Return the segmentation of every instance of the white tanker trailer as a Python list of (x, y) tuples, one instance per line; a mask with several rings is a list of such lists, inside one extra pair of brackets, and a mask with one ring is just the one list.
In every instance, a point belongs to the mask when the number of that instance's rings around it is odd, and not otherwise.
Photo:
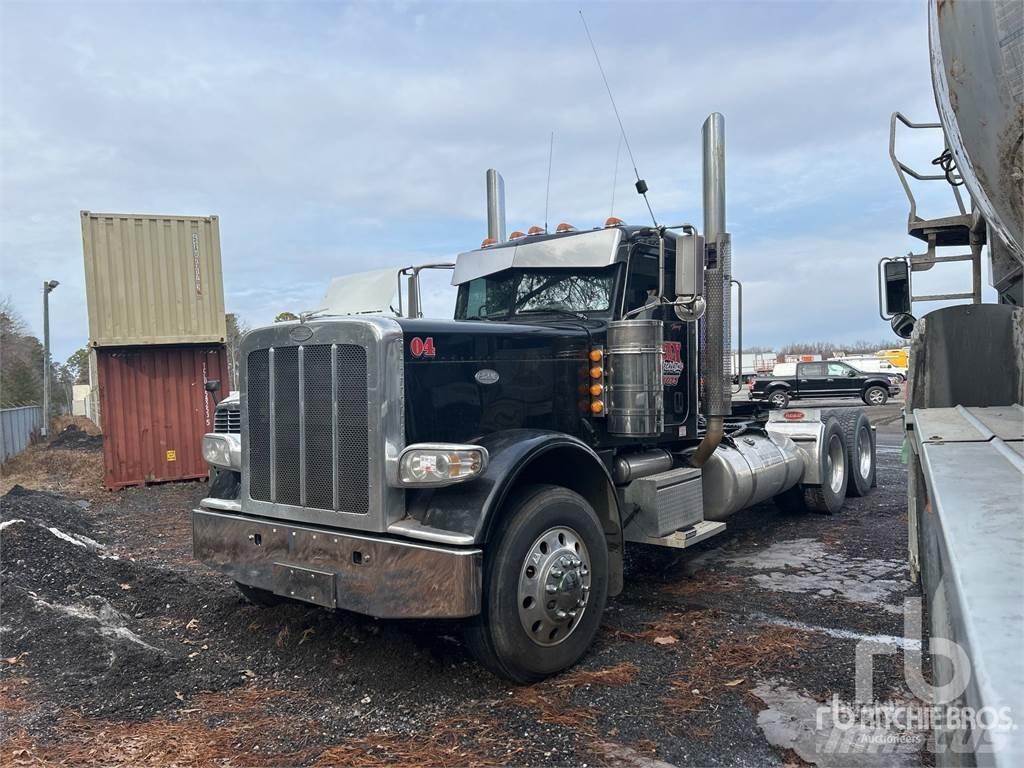
[[(1024, 315), (1022, 295), (1024, 200), (1024, 4), (1019, 0), (977, 1), (932, 0), (929, 4), (930, 58), (939, 123), (915, 123), (896, 112), (891, 121), (890, 156), (909, 199), (908, 234), (924, 242), (925, 252), (879, 262), (880, 313), (898, 335), (912, 339), (905, 420), (909, 463), (908, 512), (911, 573), (920, 580), (928, 609), (935, 703), (942, 711), (1005, 713), (1013, 726), (964, 728), (940, 718), (935, 747), (938, 765), (1024, 766), (1024, 584)], [(913, 274), (945, 266), (947, 262), (971, 262), (972, 288), (959, 293), (919, 295), (913, 291)], [(937, 157), (930, 172), (915, 171), (896, 156), (897, 131), (935, 128)], [(920, 218), (910, 180), (949, 185), (954, 209), (945, 218)], [(997, 303), (981, 304), (982, 255), (986, 253)], [(914, 303), (952, 299), (967, 301), (913, 317)]]

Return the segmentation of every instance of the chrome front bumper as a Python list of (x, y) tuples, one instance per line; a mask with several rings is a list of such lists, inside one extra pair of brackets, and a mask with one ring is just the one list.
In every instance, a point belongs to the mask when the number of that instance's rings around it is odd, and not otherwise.
[(236, 581), (286, 597), (383, 618), (460, 618), (479, 614), (481, 606), (482, 578), (482, 551), (477, 548), (457, 548), (423, 544), (262, 519), (196, 508), (192, 513), (194, 557)]

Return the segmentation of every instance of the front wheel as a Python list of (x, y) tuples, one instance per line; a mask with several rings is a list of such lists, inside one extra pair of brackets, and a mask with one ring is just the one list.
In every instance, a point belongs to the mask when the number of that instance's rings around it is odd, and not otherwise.
[(535, 682), (572, 666), (584, 655), (597, 633), (608, 592), (608, 554), (603, 529), (592, 507), (583, 497), (568, 489), (548, 484), (525, 487), (508, 505), (486, 551), (483, 611), (467, 631), (468, 644), (479, 661), (498, 675), (520, 683)]
[(789, 406), (790, 398), (789, 394), (784, 389), (777, 389), (769, 395), (768, 400), (771, 406), (778, 409), (783, 409)]
[(870, 406), (880, 406), (885, 404), (888, 399), (888, 393), (885, 388), (878, 386), (871, 386), (863, 393), (863, 401)]

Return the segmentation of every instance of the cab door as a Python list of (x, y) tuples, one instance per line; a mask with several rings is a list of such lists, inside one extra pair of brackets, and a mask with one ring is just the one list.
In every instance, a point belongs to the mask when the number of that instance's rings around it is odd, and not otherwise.
[(830, 395), (843, 397), (860, 394), (861, 374), (850, 366), (840, 362), (827, 362), (827, 367), (824, 387)]
[(826, 368), (825, 364), (817, 362), (797, 363), (796, 370), (797, 388), (800, 396), (811, 397), (827, 396), (828, 393), (825, 388)]

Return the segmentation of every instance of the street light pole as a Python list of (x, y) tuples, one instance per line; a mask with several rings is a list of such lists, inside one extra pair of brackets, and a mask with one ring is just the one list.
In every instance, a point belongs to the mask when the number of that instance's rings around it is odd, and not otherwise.
[(48, 435), (50, 404), (50, 344), (49, 321), (49, 293), (60, 284), (57, 280), (43, 282), (43, 320), (44, 344), (43, 367), (43, 389), (42, 420), (41, 433), (44, 438)]

